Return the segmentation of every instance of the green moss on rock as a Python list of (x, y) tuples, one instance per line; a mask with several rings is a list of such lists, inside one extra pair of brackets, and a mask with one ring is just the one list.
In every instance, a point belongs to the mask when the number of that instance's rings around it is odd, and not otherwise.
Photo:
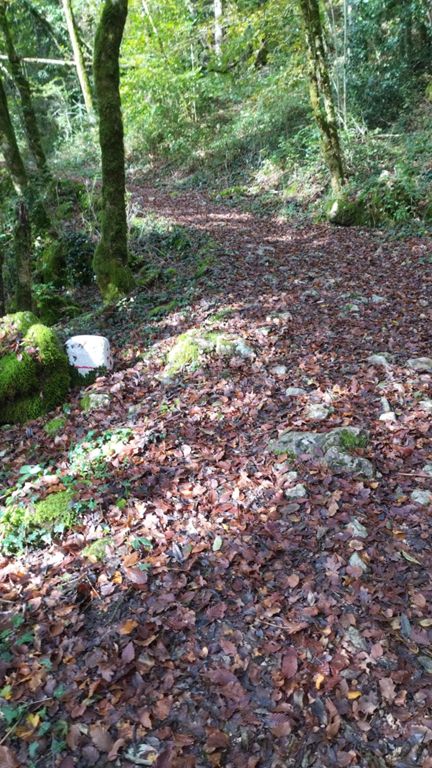
[[(37, 318), (29, 312), (4, 317), (0, 324), (2, 344), (0, 348), (0, 423), (21, 423), (44, 414), (62, 402), (69, 388), (70, 382), (68, 360), (53, 330), (38, 322)], [(15, 339), (15, 347), (11, 346)]]
[(82, 555), (88, 559), (93, 562), (99, 561), (103, 561), (107, 554), (108, 549), (113, 546), (114, 542), (110, 536), (105, 538), (99, 539), (86, 546), (82, 551)]
[(51, 539), (53, 534), (63, 532), (71, 527), (75, 522), (76, 514), (72, 507), (73, 495), (72, 491), (67, 490), (49, 495), (46, 499), (33, 503), (24, 503), (4, 508), (0, 515), (0, 541), (2, 550), (7, 553), (19, 552), (27, 546), (37, 546)]
[(48, 421), (44, 426), (44, 430), (48, 436), (53, 437), (64, 431), (67, 421), (66, 417), (62, 416), (58, 416)]
[(215, 355), (219, 357), (231, 357), (254, 358), (254, 351), (246, 344), (242, 338), (227, 335), (218, 331), (209, 331), (201, 332), (195, 328), (179, 336), (167, 356), (165, 372), (169, 377), (184, 370), (194, 370), (201, 364), (206, 355)]

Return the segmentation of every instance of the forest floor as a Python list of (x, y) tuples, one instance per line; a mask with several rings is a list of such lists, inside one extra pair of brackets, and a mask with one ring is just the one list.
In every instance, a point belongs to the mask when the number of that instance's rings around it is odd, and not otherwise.
[[(427, 493), (432, 484), (432, 372), (413, 370), (408, 359), (432, 356), (432, 242), (422, 238), (398, 240), (382, 232), (289, 224), (210, 202), (198, 192), (179, 192), (143, 187), (135, 180), (132, 191), (135, 206), (212, 235), (218, 255), (199, 280), (188, 306), (139, 322), (129, 301), (104, 316), (99, 328), (111, 338), (117, 368), (89, 389), (107, 395), (110, 403), (88, 413), (81, 410), (79, 392), (71, 395), (66, 424), (54, 438), (42, 428), (51, 417), (0, 432), (1, 475), (8, 488), (18, 484), (23, 498), (39, 498), (67, 487), (78, 501), (79, 522), (64, 536), (22, 556), (0, 558), (0, 664), (2, 704), (0, 766), (123, 767), (152, 764), (153, 768), (233, 768), (432, 767), (432, 505)], [(274, 456), (268, 443), (285, 430), (325, 432), (340, 426), (360, 426), (370, 438), (353, 452), (373, 463), (373, 477), (352, 476), (331, 469), (321, 456)], [(200, 367), (169, 377), (164, 375), (165, 356), (179, 335), (192, 328), (216, 329), (243, 339), (253, 357), (208, 355)], [(100, 560), (83, 552), (87, 544), (102, 538)], [(302, 388), (305, 394), (287, 396), (288, 387)], [(388, 353), (388, 364), (368, 357)]]

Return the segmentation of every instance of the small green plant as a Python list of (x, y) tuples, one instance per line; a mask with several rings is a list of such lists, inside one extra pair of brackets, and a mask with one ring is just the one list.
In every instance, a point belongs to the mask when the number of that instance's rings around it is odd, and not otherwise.
[(88, 559), (93, 562), (102, 561), (106, 558), (107, 554), (107, 550), (113, 546), (114, 542), (111, 537), (104, 538), (98, 539), (86, 546), (82, 551), (82, 555)]
[(368, 443), (368, 439), (366, 435), (361, 433), (357, 435), (353, 433), (349, 430), (343, 430), (340, 435), (340, 444), (342, 448), (346, 451), (353, 451), (358, 449), (362, 449), (366, 447)]
[(129, 428), (118, 428), (120, 429), (107, 430), (99, 436), (95, 436), (95, 432), (91, 429), (85, 438), (70, 449), (68, 456), (69, 460), (70, 472), (74, 475), (79, 475), (84, 477), (90, 474), (99, 477), (106, 477), (109, 471), (108, 465), (111, 458), (117, 455), (125, 444), (133, 437), (133, 430)]
[(44, 425), (44, 430), (49, 437), (54, 437), (59, 434), (63, 432), (68, 420), (63, 416), (59, 416), (53, 418)]
[(18, 553), (30, 546), (39, 546), (50, 542), (55, 535), (63, 532), (73, 526), (76, 520), (76, 513), (72, 506), (73, 494), (70, 489), (49, 495), (46, 499), (33, 503), (24, 501), (4, 507), (0, 511), (0, 544), (2, 551), (8, 554)]

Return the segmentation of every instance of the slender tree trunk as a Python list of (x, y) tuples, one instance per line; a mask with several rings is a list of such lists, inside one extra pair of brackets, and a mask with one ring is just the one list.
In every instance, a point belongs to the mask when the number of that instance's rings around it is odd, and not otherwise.
[(222, 55), (222, 43), (223, 39), (222, 20), (223, 9), (222, 6), (222, 0), (214, 0), (214, 45), (215, 53), (218, 59), (220, 59)]
[(0, 318), (5, 314), (5, 301), (4, 288), (3, 273), (4, 255), (2, 251), (0, 251)]
[(95, 39), (94, 62), (94, 73), (99, 119), (99, 135), (102, 165), (102, 207), (101, 238), (94, 255), (93, 265), (100, 290), (105, 301), (109, 302), (129, 292), (133, 286), (133, 277), (128, 267), (127, 228), (125, 198), (125, 165), (123, 127), (119, 86), (120, 77), (119, 66), (119, 52), (127, 15), (128, 0), (105, 0)]
[(26, 199), (28, 188), (28, 179), (18, 146), (8, 107), (6, 94), (0, 77), (0, 151), (3, 155), (6, 166), (17, 194), (16, 223), (14, 234), (14, 240), (16, 275), (16, 305), (19, 310), (32, 309), (31, 284), (31, 230)]
[(49, 175), (46, 157), (43, 148), (36, 115), (33, 105), (30, 86), (26, 76), (19, 56), (16, 51), (7, 16), (6, 2), (0, 2), (0, 26), (5, 40), (8, 59), (15, 84), (19, 92), (24, 125), (30, 149), (36, 162), (37, 168), (45, 177)]
[(332, 190), (335, 194), (339, 194), (344, 183), (344, 167), (329, 73), (325, 52), (324, 41), (319, 6), (319, 0), (299, 0), (300, 8), (303, 17), (307, 52), (311, 104), (314, 116), (320, 131), (323, 154), (330, 173)]
[(71, 0), (62, 0), (63, 10), (67, 26), (74, 57), (75, 64), (87, 112), (89, 115), (93, 115), (94, 109), (90, 83), (87, 71), (85, 65), (84, 58), (73, 13)]

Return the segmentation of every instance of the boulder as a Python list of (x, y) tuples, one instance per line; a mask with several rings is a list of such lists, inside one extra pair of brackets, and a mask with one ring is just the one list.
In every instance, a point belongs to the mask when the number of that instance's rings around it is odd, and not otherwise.
[(269, 448), (274, 454), (287, 454), (296, 457), (302, 455), (313, 457), (321, 457), (331, 469), (337, 472), (369, 477), (373, 477), (373, 468), (371, 462), (365, 458), (354, 455), (350, 452), (353, 448), (364, 446), (368, 436), (361, 428), (353, 427), (339, 427), (324, 433), (289, 431), (284, 433), (276, 440), (270, 441)]
[(63, 402), (70, 386), (70, 377), (67, 357), (62, 349), (54, 331), (39, 322), (38, 318), (30, 312), (19, 312), (0, 319), (0, 424), (11, 423), (22, 423), (30, 419), (37, 418)]
[(69, 361), (72, 366), (77, 369), (78, 373), (84, 377), (95, 372), (99, 369), (106, 370), (111, 370), (113, 363), (109, 342), (107, 338), (97, 335), (80, 335), (71, 337), (66, 343), (66, 349)]

